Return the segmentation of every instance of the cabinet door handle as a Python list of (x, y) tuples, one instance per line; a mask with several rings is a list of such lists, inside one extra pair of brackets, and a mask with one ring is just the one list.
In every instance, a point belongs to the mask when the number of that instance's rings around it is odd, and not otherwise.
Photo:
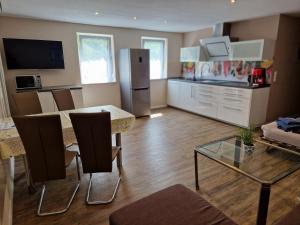
[(199, 95), (204, 96), (210, 98), (214, 97), (213, 96), (208, 94), (199, 93)]
[(208, 93), (213, 93), (213, 90), (211, 89), (204, 89), (200, 88), (202, 89), (198, 89), (199, 92)]
[(224, 93), (225, 96), (234, 97), (244, 97), (240, 94), (226, 93), (227, 92)]
[(243, 90), (239, 89), (226, 88), (223, 90), (227, 91), (232, 92), (245, 92)]
[(201, 101), (199, 101), (200, 104), (212, 106), (212, 103), (205, 102)]
[(243, 111), (241, 109), (232, 107), (224, 106), (223, 105), (224, 108), (235, 111)]
[(242, 100), (238, 99), (230, 98), (226, 98), (225, 96), (224, 100), (233, 101), (238, 102), (242, 102)]

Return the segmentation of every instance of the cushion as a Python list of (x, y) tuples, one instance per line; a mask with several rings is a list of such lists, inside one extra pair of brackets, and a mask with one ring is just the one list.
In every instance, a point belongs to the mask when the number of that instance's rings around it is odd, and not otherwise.
[(276, 122), (273, 122), (262, 126), (263, 134), (265, 138), (276, 141), (284, 143), (295, 146), (300, 148), (300, 134), (295, 133), (291, 132), (286, 132), (278, 128)]
[(120, 209), (113, 213), (110, 217), (110, 225), (236, 225), (231, 219), (227, 218), (224, 214), (194, 192), (181, 185), (175, 185), (146, 197)]

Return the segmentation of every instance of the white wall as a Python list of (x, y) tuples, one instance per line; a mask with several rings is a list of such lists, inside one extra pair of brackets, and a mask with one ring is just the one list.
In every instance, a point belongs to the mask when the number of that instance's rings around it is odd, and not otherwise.
[(164, 80), (151, 80), (150, 86), (151, 104), (151, 108), (158, 108), (162, 107), (167, 106), (167, 81), (166, 79)]
[[(118, 53), (121, 48), (141, 48), (141, 37), (144, 36), (168, 38), (168, 72), (169, 76), (179, 76), (181, 73), (181, 65), (179, 61), (180, 49), (183, 39), (183, 34), (177, 33), (160, 32), (134, 29), (97, 26), (38, 20), (7, 17), (0, 17), (0, 38), (20, 38), (54, 40), (58, 40), (63, 42), (65, 61), (65, 70), (7, 70), (2, 42), (0, 42), (0, 49), (4, 63), (5, 76), (9, 95), (15, 91), (15, 87), (14, 76), (24, 74), (37, 74), (41, 75), (43, 86), (62, 85), (74, 85), (80, 84), (80, 73), (77, 48), (76, 36), (76, 32), (91, 33), (110, 34), (114, 34), (114, 40), (116, 63), (117, 79), (118, 81)], [(83, 92), (84, 104), (88, 106), (104, 104), (113, 104), (120, 107), (120, 91), (119, 82), (111, 84), (102, 84), (84, 85)], [(161, 94), (166, 93), (166, 89), (165, 80), (159, 81), (151, 81), (152, 97), (151, 102), (153, 107), (157, 104), (166, 105), (166, 97)]]

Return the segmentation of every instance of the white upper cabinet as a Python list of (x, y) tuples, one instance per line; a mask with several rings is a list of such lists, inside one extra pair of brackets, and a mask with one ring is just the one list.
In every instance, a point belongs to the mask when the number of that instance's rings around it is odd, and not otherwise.
[(230, 60), (238, 60), (255, 61), (259, 61), (269, 59), (273, 59), (274, 53), (274, 41), (268, 40), (260, 39), (258, 40), (244, 41), (236, 42), (232, 42), (231, 45), (231, 50)]
[(206, 61), (203, 50), (201, 53), (201, 47), (199, 46), (195, 46), (197, 47), (191, 47), (181, 48), (180, 55), (180, 62), (193, 62), (204, 61)]

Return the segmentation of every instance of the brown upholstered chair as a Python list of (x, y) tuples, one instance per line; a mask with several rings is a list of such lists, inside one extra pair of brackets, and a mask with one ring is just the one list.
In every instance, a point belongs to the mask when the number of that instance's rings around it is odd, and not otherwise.
[(119, 172), (119, 177), (112, 196), (109, 200), (103, 201), (104, 200), (94, 201), (90, 201), (90, 191), (92, 183), (92, 177), (93, 173), (112, 172), (112, 164), (114, 160), (120, 151), (120, 147), (112, 147), (111, 130), (111, 121), (109, 112), (102, 112), (98, 113), (69, 113), (72, 122), (74, 131), (78, 142), (79, 148), (83, 171), (83, 173), (90, 173), (90, 178), (89, 185), (86, 199), (86, 203), (94, 205), (97, 204), (107, 204), (111, 203), (114, 199), (118, 189), (121, 178), (121, 170), (118, 166)]
[[(27, 162), (28, 164), (30, 177), (33, 183), (42, 182), (43, 186), (38, 206), (37, 215), (42, 216), (64, 213), (68, 210), (79, 187), (80, 178), (78, 162), (78, 156), (76, 152), (66, 151), (63, 140), (61, 123), (59, 115), (49, 115), (45, 116), (29, 116), (13, 117), (14, 121), (24, 146), (26, 153)], [(66, 167), (70, 165), (74, 158), (76, 158), (77, 168), (78, 182), (74, 191), (66, 207), (62, 210), (51, 212), (46, 212), (42, 213), (41, 211), (44, 195), (46, 188), (45, 182), (48, 181), (61, 179), (65, 179), (66, 175)]]
[(290, 211), (289, 213), (279, 220), (280, 221), (274, 224), (276, 225), (299, 225), (300, 223), (300, 204), (298, 204), (295, 208)]
[(70, 110), (75, 109), (75, 107), (71, 93), (70, 89), (60, 89), (58, 90), (52, 90), (52, 94), (56, 103), (57, 107), (59, 111)]
[(112, 213), (109, 218), (109, 224), (112, 225), (182, 225), (237, 225), (236, 223), (200, 196), (200, 195), (181, 185), (175, 185), (157, 192), (149, 196), (139, 200)]
[(42, 110), (38, 95), (36, 91), (30, 91), (26, 92), (15, 93), (12, 95), (13, 105), (13, 106), (15, 110), (15, 114), (19, 116), (23, 115), (38, 114), (42, 113)]

